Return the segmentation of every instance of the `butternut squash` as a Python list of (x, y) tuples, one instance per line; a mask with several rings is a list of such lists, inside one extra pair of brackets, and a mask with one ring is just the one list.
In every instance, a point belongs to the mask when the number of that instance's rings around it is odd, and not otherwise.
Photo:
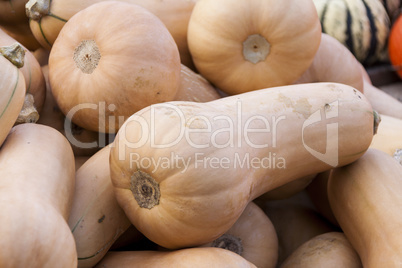
[[(32, 53), (23, 46), (24, 52), (24, 64), (20, 69), (22, 72), (25, 80), (26, 86), (26, 94), (32, 95), (33, 99), (33, 103), (28, 107), (27, 107), (25, 115), (21, 113), (21, 122), (27, 121), (28, 122), (36, 122), (43, 107), (46, 95), (46, 84), (44, 76), (40, 65)], [(0, 29), (0, 46), (10, 46), (18, 42), (6, 33)]]
[(220, 237), (209, 243), (202, 245), (202, 247), (217, 247), (229, 250), (240, 255), (250, 262), (261, 268), (268, 267), (274, 268), (276, 266), (278, 255), (278, 238), (274, 226), (262, 209), (257, 206), (254, 202), (250, 202), (234, 225)]
[[(264, 193), (305, 176), (325, 171), (334, 166), (346, 165), (358, 159), (368, 148), (372, 139), (375, 119), (371, 106), (362, 93), (347, 85), (332, 83), (313, 83), (264, 89), (228, 97), (205, 103), (185, 102), (175, 102), (156, 104), (135, 113), (123, 124), (112, 145), (110, 156), (111, 177), (118, 203), (136, 228), (152, 241), (166, 248), (180, 248), (207, 243), (219, 237), (234, 224), (248, 203)], [(327, 132), (327, 125), (319, 123), (320, 119), (315, 117), (325, 110), (327, 120), (335, 117), (338, 136)], [(329, 158), (316, 152), (332, 152)]]
[(352, 53), (341, 43), (336, 39), (328, 34), (322, 33), (320, 45), (311, 65), (296, 82), (297, 83), (326, 82), (335, 82), (349, 85), (363, 92), (363, 81), (362, 74), (360, 70), (360, 63)]
[[(4, 141), (10, 130), (13, 126), (20, 112), (23, 105), (25, 94), (25, 90), (26, 90), (24, 77), (22, 73), (19, 68), (11, 62), (0, 53), (0, 122), (0, 146)], [(19, 61), (21, 61), (24, 59), (20, 56)]]
[(94, 155), (80, 167), (76, 173), (76, 182), (75, 193), (71, 213), (68, 222), (75, 240), (78, 257), (78, 267), (93, 267), (106, 254), (108, 250), (121, 234), (128, 229), (131, 224), (117, 203), (111, 184), (109, 172), (109, 157), (110, 147), (106, 146)]
[(220, 248), (208, 247), (210, 248), (190, 248), (173, 251), (131, 251), (109, 252), (106, 255), (94, 268), (110, 268), (114, 267), (125, 268), (133, 267), (133, 265), (140, 267), (188, 267), (197, 268), (210, 267), (233, 268), (256, 268), (256, 266), (237, 254), (228, 250)]
[(363, 267), (359, 256), (355, 250), (342, 232), (328, 232), (314, 237), (303, 244), (294, 251), (285, 261), (281, 266), (281, 268), (319, 268), (323, 267), (332, 268), (361, 268)]
[(302, 191), (290, 197), (279, 200), (266, 200), (262, 198), (258, 198), (254, 201), (266, 214), (274, 225), (278, 238), (278, 258), (277, 267), (280, 267), (285, 260), (287, 258), (300, 246), (307, 241), (318, 235), (336, 230), (333, 226), (322, 217), (315, 208), (305, 191)]
[(371, 147), (360, 159), (349, 165), (332, 170), (328, 183), (328, 198), (334, 214), (347, 238), (360, 256), (363, 266), (368, 268), (377, 267), (401, 267), (402, 263), (401, 249), (402, 245), (402, 235), (395, 230), (402, 224), (399, 212), (402, 202), (402, 183), (401, 179), (402, 165), (386, 153)]
[(77, 255), (74, 240), (66, 221), (69, 215), (74, 192), (74, 176), (75, 172), (73, 152), (67, 140), (57, 131), (49, 127), (31, 123), (27, 123), (14, 126), (0, 150), (0, 202), (1, 206), (0, 229), (1, 236), (0, 245), (2, 249), (0, 253), (0, 267), (44, 267), (48, 268), (59, 267), (73, 268), (77, 266)]
[[(291, 84), (303, 74), (312, 62), (315, 54), (318, 49), (321, 37), (321, 28), (316, 9), (312, 1), (308, 0), (288, 0), (279, 2), (274, 0), (233, 1), (229, 0), (203, 0), (196, 3), (190, 18), (187, 36), (189, 49), (196, 68), (205, 78), (221, 90), (231, 95), (264, 88)], [(286, 12), (283, 10), (286, 5)]]
[(173, 100), (177, 92), (180, 81), (180, 58), (177, 46), (171, 35), (163, 23), (154, 15), (141, 6), (117, 1), (105, 1), (91, 5), (77, 13), (64, 25), (51, 50), (49, 58), (49, 78), (52, 92), (55, 99), (62, 112), (74, 123), (81, 127), (92, 131), (104, 133), (116, 133), (124, 120), (137, 111), (151, 104)]
[(269, 200), (277, 200), (289, 198), (298, 193), (304, 190), (312, 181), (316, 175), (314, 173), (313, 175), (309, 175), (304, 177), (288, 183), (274, 189), (266, 193), (259, 197), (260, 199)]
[(392, 116), (381, 115), (381, 124), (380, 124), (376, 135), (374, 136), (370, 147), (383, 151), (388, 154), (392, 156), (396, 159), (402, 164), (402, 119), (391, 117)]

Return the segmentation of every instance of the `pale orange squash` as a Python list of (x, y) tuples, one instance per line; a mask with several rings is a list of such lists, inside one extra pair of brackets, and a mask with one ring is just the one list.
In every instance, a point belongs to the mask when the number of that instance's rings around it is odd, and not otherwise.
[[(156, 104), (135, 113), (123, 124), (112, 145), (110, 156), (111, 177), (118, 202), (136, 228), (152, 241), (166, 248), (177, 248), (203, 244), (218, 238), (233, 225), (249, 202), (269, 191), (305, 176), (325, 171), (334, 166), (341, 166), (353, 162), (365, 152), (371, 143), (375, 119), (371, 106), (362, 93), (347, 85), (332, 83), (313, 83), (264, 89), (228, 97), (205, 103), (187, 102), (175, 102)], [(338, 137), (330, 134), (327, 142), (327, 124), (319, 124), (308, 127), (313, 117), (325, 110), (329, 120), (335, 111)], [(336, 145), (337, 157), (333, 153), (328, 157), (313, 155), (313, 150), (325, 151), (326, 142), (330, 145), (328, 152)], [(281, 118), (285, 118), (274, 128), (275, 121)], [(269, 167), (269, 156), (273, 165)]]
[[(81, 10), (93, 4), (105, 1), (103, 0), (44, 0), (30, 0), (26, 6), (27, 10), (27, 14), (30, 18), (30, 26), (33, 33), (42, 46), (50, 50), (64, 24), (75, 14)], [(180, 53), (181, 62), (190, 68), (194, 68), (187, 44), (187, 32), (188, 24), (192, 10), (197, 0), (170, 0), (166, 1), (152, 0), (118, 0), (121, 2), (125, 2), (139, 5), (145, 8), (155, 15), (164, 23), (176, 42)]]
[(271, 220), (275, 228), (278, 238), (278, 260), (277, 267), (280, 267), (283, 262), (300, 246), (307, 241), (316, 236), (324, 233), (333, 231), (336, 229), (329, 223), (318, 213), (305, 191), (302, 191), (290, 197), (279, 200), (265, 200), (258, 197), (255, 201)]
[(200, 268), (209, 267), (232, 268), (256, 268), (256, 266), (237, 254), (228, 250), (219, 248), (210, 247), (208, 248), (190, 248), (173, 251), (130, 251), (110, 252), (93, 268), (112, 268), (116, 267), (123, 268), (129, 268), (134, 266), (139, 267), (185, 267)]
[[(43, 73), (40, 65), (32, 53), (24, 47), (24, 64), (20, 69), (24, 75), (26, 86), (26, 94), (32, 95), (33, 99), (33, 103), (31, 103), (30, 107), (27, 107), (27, 114), (22, 115), (21, 121), (25, 120), (31, 122), (36, 122), (43, 107), (46, 95), (46, 85)], [(18, 42), (6, 33), (0, 29), (0, 46), (9, 46)]]
[(47, 268), (60, 267), (73, 268), (77, 266), (77, 255), (73, 236), (66, 222), (70, 212), (74, 193), (75, 173), (73, 152), (68, 142), (58, 131), (46, 126), (30, 123), (14, 126), (0, 150), (0, 201), (1, 207), (0, 228), (1, 241), (0, 267), (42, 267)]
[[(10, 130), (12, 128), (16, 121), (23, 105), (26, 90), (24, 77), (20, 69), (11, 62), (0, 53), (0, 122), (0, 146), (4, 141)], [(19, 60), (23, 60), (21, 56)]]
[(110, 149), (108, 145), (94, 155), (80, 167), (76, 173), (76, 186), (72, 209), (68, 222), (74, 236), (78, 257), (78, 267), (93, 267), (106, 254), (108, 250), (121, 234), (128, 229), (131, 224), (117, 203), (111, 184), (109, 172), (109, 155)]
[(76, 14), (65, 24), (52, 48), (49, 58), (49, 78), (53, 95), (62, 112), (74, 123), (88, 130), (105, 133), (115, 133), (126, 119), (135, 112), (151, 104), (173, 100), (179, 87), (181, 66), (178, 49), (171, 35), (161, 21), (154, 15), (145, 9), (137, 5), (114, 1), (106, 1), (94, 4)]
[(363, 92), (363, 81), (362, 74), (359, 68), (361, 64), (351, 52), (341, 43), (336, 39), (328, 34), (322, 33), (320, 45), (318, 50), (311, 65), (295, 83), (325, 82), (335, 82), (349, 85)]
[(305, 242), (290, 255), (280, 267), (283, 268), (319, 268), (323, 267), (330, 268), (361, 268), (363, 267), (359, 256), (355, 250), (342, 232), (329, 232), (317, 236)]
[[(280, 2), (273, 0), (232, 1), (230, 0), (205, 0), (197, 2), (191, 15), (188, 30), (188, 46), (197, 70), (209, 81), (223, 91), (229, 94), (236, 94), (253, 90), (276, 86), (291, 84), (302, 75), (313, 61), (314, 56), (318, 49), (321, 37), (321, 28), (316, 9), (312, 1), (308, 0), (288, 0)], [(286, 5), (286, 12), (282, 9)]]
[(204, 247), (217, 247), (226, 249), (234, 252), (240, 255), (250, 262), (261, 268), (268, 267), (276, 267), (278, 255), (278, 238), (274, 226), (262, 209), (257, 206), (254, 202), (250, 202), (234, 225), (220, 237), (209, 243), (201, 246)]
[(402, 165), (385, 152), (371, 148), (359, 159), (348, 166), (332, 169), (328, 183), (328, 198), (334, 214), (347, 238), (360, 256), (363, 266), (368, 268), (377, 267), (402, 267), (402, 257), (400, 253), (402, 248), (402, 235), (397, 228), (402, 225), (402, 220), (399, 213), (402, 202)]

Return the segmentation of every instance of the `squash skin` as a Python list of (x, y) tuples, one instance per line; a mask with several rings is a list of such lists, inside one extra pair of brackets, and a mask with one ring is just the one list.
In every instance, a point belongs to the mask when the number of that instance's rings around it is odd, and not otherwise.
[[(269, 87), (288, 85), (296, 81), (310, 65), (319, 46), (321, 35), (321, 27), (315, 7), (312, 1), (297, 1), (289, 0), (279, 3), (273, 0), (234, 1), (230, 0), (207, 0), (197, 2), (193, 10), (188, 27), (188, 46), (197, 70), (209, 81), (221, 90), (231, 95)], [(253, 35), (260, 35), (269, 45), (269, 50), (267, 56), (258, 62), (254, 60), (247, 60), (248, 56), (243, 53), (243, 42)], [(251, 49), (262, 49), (266, 44), (251, 45)], [(288, 6), (288, 10), (283, 13), (283, 6)], [(260, 51), (255, 54), (260, 55)]]
[[(272, 268), (276, 267), (278, 256), (278, 238), (274, 227), (271, 221), (260, 207), (253, 202), (250, 202), (245, 209), (242, 214), (236, 222), (223, 236), (231, 236), (240, 241), (241, 249), (239, 252), (233, 251), (258, 267), (265, 268), (272, 267)], [(222, 247), (219, 245), (222, 238), (221, 237), (213, 241), (201, 246), (204, 247), (220, 247), (226, 249), (231, 250), (231, 246), (230, 242)]]
[(200, 74), (196, 73), (188, 67), (182, 64), (181, 67), (180, 81), (180, 85), (174, 99), (176, 101), (184, 101), (205, 102), (215, 100), (221, 98), (217, 90), (203, 77)]
[[(396, 156), (398, 151), (402, 150), (402, 119), (384, 115), (381, 115), (381, 122), (378, 128), (377, 133), (373, 138), (370, 148), (374, 148), (383, 151), (391, 156)], [(402, 161), (401, 157), (398, 161)]]
[[(118, 202), (136, 228), (152, 241), (166, 248), (176, 248), (204, 244), (217, 238), (232, 226), (249, 202), (262, 194), (301, 177), (321, 172), (331, 168), (331, 166), (319, 160), (310, 154), (303, 145), (301, 129), (307, 117), (336, 100), (339, 101), (339, 151), (338, 165), (340, 166), (356, 161), (367, 149), (372, 141), (374, 119), (371, 106), (360, 92), (346, 85), (329, 83), (315, 83), (265, 89), (220, 99), (206, 103), (174, 102), (154, 105), (144, 109), (130, 117), (119, 131), (113, 143), (110, 156), (111, 177)], [(212, 118), (223, 115), (227, 116), (233, 125), (242, 124), (252, 116), (261, 115), (267, 116), (268, 120), (284, 115), (287, 123), (276, 129), (276, 147), (271, 146), (270, 134), (253, 133), (249, 138), (253, 144), (248, 145), (243, 135), (235, 130), (231, 139), (229, 134), (216, 140), (214, 134), (227, 127), (227, 123)], [(261, 159), (269, 154), (286, 159), (286, 169), (281, 169), (279, 165), (265, 168), (238, 165), (234, 168), (214, 169), (208, 162), (203, 160), (207, 157), (223, 158), (228, 157), (229, 166), (233, 167), (236, 155), (240, 159)], [(149, 175), (160, 187), (150, 187), (157, 193), (157, 188), (160, 190), (159, 202), (141, 204), (142, 208), (134, 197), (131, 187), (135, 190), (136, 181), (149, 180)], [(305, 143), (317, 146), (325, 146), (326, 126), (313, 128), (305, 137)], [(190, 162), (189, 169), (185, 169), (184, 165), (168, 161), (169, 168), (163, 168), (146, 161), (170, 159), (172, 152)], [(187, 138), (177, 139), (180, 129), (184, 126), (193, 128), (200, 135)], [(150, 116), (151, 110), (154, 117), (153, 125), (158, 132), (153, 137), (155, 146), (151, 145), (146, 125), (150, 126)], [(297, 105), (307, 96), (310, 106), (308, 111)], [(201, 162), (195, 169), (195, 153), (201, 154)], [(181, 121), (179, 112), (171, 109), (179, 109), (185, 119), (194, 121)], [(241, 102), (241, 123), (236, 112)], [(206, 121), (211, 123), (210, 131), (205, 132)], [(258, 149), (253, 145), (266, 145), (270, 143), (266, 148)], [(264, 127), (257, 123), (251, 127)], [(157, 144), (168, 148), (155, 148)], [(175, 138), (177, 142), (168, 146)], [(199, 144), (202, 148), (192, 148)], [(234, 147), (229, 146), (232, 139)], [(288, 136), (284, 133), (295, 133)]]
[(281, 266), (281, 268), (317, 268), (321, 267), (334, 268), (342, 267), (347, 268), (362, 268), (363, 266), (357, 253), (345, 236), (342, 232), (329, 232), (317, 236), (304, 243), (289, 256)]
[(91, 157), (76, 171), (76, 183), (75, 194), (71, 212), (68, 222), (74, 236), (78, 257), (78, 267), (82, 268), (87, 267), (92, 267), (101, 260), (108, 250), (121, 234), (128, 229), (131, 224), (117, 203), (111, 183), (109, 172), (109, 157), (110, 147), (106, 146)]
[[(2, 211), (0, 234), (2, 238), (0, 242), (2, 249), (0, 256), (0, 267), (65, 267), (72, 268), (77, 266), (77, 258), (74, 240), (66, 222), (71, 208), (72, 199), (74, 192), (74, 158), (70, 145), (61, 134), (49, 127), (30, 123), (14, 126), (0, 150), (0, 163), (1, 189), (0, 200)], [(20, 253), (24, 248), (24, 254)]]
[(341, 43), (336, 39), (328, 34), (322, 33), (321, 42), (318, 50), (311, 65), (296, 82), (297, 83), (326, 82), (331, 82), (342, 83), (353, 87), (357, 89), (361, 92), (364, 92), (362, 75), (360, 71), (360, 63), (352, 53)]
[[(25, 49), (24, 66), (20, 68), (24, 76), (26, 85), (26, 93), (32, 95), (34, 99), (34, 106), (38, 113), (40, 113), (43, 107), (46, 95), (46, 85), (44, 76), (40, 65), (32, 53), (24, 47)], [(8, 46), (13, 44), (17, 42), (17, 41), (5, 32), (0, 29), (0, 46)]]
[(360, 256), (363, 266), (368, 268), (377, 267), (400, 267), (402, 263), (401, 253), (402, 241), (400, 233), (394, 231), (402, 224), (398, 212), (402, 204), (401, 196), (402, 188), (401, 176), (402, 172), (402, 165), (386, 153), (376, 149), (371, 148), (359, 159), (350, 165), (332, 170), (328, 183), (328, 197), (333, 212), (346, 236)]
[[(154, 15), (145, 9), (137, 5), (115, 1), (106, 1), (92, 5), (77, 13), (65, 24), (52, 48), (49, 58), (49, 79), (53, 95), (62, 112), (74, 123), (81, 127), (92, 131), (104, 133), (115, 133), (124, 121), (135, 112), (151, 104), (173, 100), (180, 84), (180, 61), (178, 49), (172, 37), (162, 22)], [(77, 66), (79, 59), (85, 67), (86, 58), (85, 47), (91, 47), (93, 52), (90, 57), (94, 59), (98, 57), (99, 61), (83, 68)], [(131, 14), (127, 18), (121, 14)], [(77, 51), (84, 53), (80, 55)]]
[(0, 102), (0, 147), (6, 138), (9, 132), (13, 126), (20, 112), (24, 102), (26, 88), (25, 83), (24, 77), (21, 71), (9, 61), (0, 54), (0, 83), (1, 87), (0, 89), (1, 93)]
[(139, 267), (173, 267), (194, 268), (211, 267), (234, 268), (256, 268), (256, 266), (235, 253), (225, 249), (209, 247), (211, 248), (191, 248), (172, 251), (130, 251), (110, 252), (93, 268), (110, 268), (114, 267), (125, 268), (133, 267), (134, 264)]

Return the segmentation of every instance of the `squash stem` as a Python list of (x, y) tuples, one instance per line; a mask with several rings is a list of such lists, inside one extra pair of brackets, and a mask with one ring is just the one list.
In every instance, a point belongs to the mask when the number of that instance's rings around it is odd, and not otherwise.
[(33, 95), (29, 94), (25, 94), (25, 98), (23, 106), (20, 112), (16, 121), (16, 124), (27, 123), (36, 123), (39, 119), (39, 114), (37, 110), (34, 105), (34, 100)]
[(22, 68), (24, 66), (25, 50), (19, 43), (14, 43), (13, 45), (0, 47), (0, 54), (2, 55), (18, 68)]
[(393, 156), (402, 166), (402, 149), (397, 149), (394, 154)]
[(373, 110), (374, 119), (374, 123), (373, 130), (374, 136), (377, 133), (378, 127), (381, 121), (381, 117), (379, 113), (377, 111)]
[(29, 0), (26, 4), (25, 6), (26, 14), (31, 20), (39, 21), (42, 17), (48, 15), (50, 11), (50, 0)]

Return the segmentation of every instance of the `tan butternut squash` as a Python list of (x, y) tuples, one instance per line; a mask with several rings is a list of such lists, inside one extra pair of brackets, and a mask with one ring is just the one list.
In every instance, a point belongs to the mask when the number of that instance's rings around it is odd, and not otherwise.
[(74, 176), (75, 172), (73, 152), (67, 140), (57, 131), (49, 127), (31, 123), (27, 123), (14, 126), (0, 150), (0, 202), (1, 206), (0, 229), (1, 236), (0, 245), (2, 249), (0, 253), (0, 267), (44, 267), (48, 268), (59, 267), (74, 268), (77, 264), (77, 256), (74, 240), (66, 221), (69, 215), (74, 192)]
[(188, 67), (182, 64), (181, 66), (180, 83), (178, 91), (175, 96), (174, 101), (186, 101), (205, 102), (210, 101), (221, 98), (217, 90), (203, 77), (200, 74), (196, 73)]
[(360, 256), (363, 266), (368, 268), (377, 267), (401, 267), (402, 263), (401, 249), (402, 245), (402, 238), (397, 229), (402, 223), (399, 212), (402, 202), (402, 183), (401, 179), (402, 165), (386, 153), (371, 147), (362, 157), (353, 163), (344, 167), (333, 169), (328, 182), (328, 198), (334, 214), (347, 238)]
[[(0, 122), (0, 146), (4, 141), (10, 130), (13, 126), (20, 112), (23, 105), (25, 94), (25, 90), (26, 90), (24, 77), (22, 73), (19, 68), (11, 62), (0, 53)], [(20, 56), (19, 61), (24, 60)]]
[[(196, 3), (190, 18), (188, 29), (188, 46), (197, 70), (209, 81), (221, 90), (229, 94), (236, 94), (263, 88), (286, 85), (295, 82), (306, 70), (312, 62), (315, 54), (318, 49), (321, 37), (321, 28), (316, 9), (312, 1), (306, 0), (288, 0), (279, 2), (274, 0), (233, 1), (229, 0), (203, 0)], [(285, 5), (287, 12), (282, 12)]]
[(328, 34), (322, 33), (320, 45), (312, 63), (310, 66), (296, 82), (297, 83), (326, 82), (335, 82), (349, 85), (363, 92), (363, 81), (362, 74), (360, 70), (360, 63), (347, 47), (346, 47), (336, 39)]
[[(264, 89), (228, 97), (205, 103), (185, 102), (175, 102), (152, 105), (131, 116), (124, 124), (114, 140), (110, 156), (111, 177), (118, 202), (136, 228), (152, 241), (166, 248), (177, 248), (203, 244), (218, 238), (233, 225), (249, 202), (264, 193), (305, 176), (328, 170), (333, 166), (342, 166), (357, 160), (369, 147), (373, 136), (374, 116), (370, 104), (359, 91), (346, 85), (333, 83), (313, 83)], [(337, 136), (332, 130), (327, 131), (327, 124), (319, 122), (320, 111), (325, 113), (327, 119), (336, 117)], [(313, 152), (326, 150), (331, 153), (329, 157)]]
[(277, 200), (289, 198), (294, 195), (304, 190), (312, 181), (316, 175), (314, 173), (313, 175), (309, 175), (294, 181), (288, 183), (274, 189), (266, 193), (259, 197), (260, 199), (269, 200)]
[[(24, 64), (20, 69), (23, 73), (26, 85), (26, 94), (32, 95), (27, 97), (28, 102), (30, 97), (33, 102), (25, 109), (25, 115), (23, 112), (19, 120), (22, 122), (36, 122), (43, 107), (46, 95), (46, 84), (44, 76), (40, 65), (32, 53), (24, 47)], [(10, 46), (18, 42), (6, 33), (0, 29), (0, 46)]]
[(105, 1), (92, 5), (76, 14), (65, 24), (52, 48), (49, 58), (49, 79), (53, 95), (62, 112), (74, 123), (81, 127), (92, 131), (104, 133), (115, 133), (124, 121), (128, 117), (137, 111), (151, 104), (173, 100), (177, 92), (180, 81), (180, 59), (178, 49), (171, 35), (164, 24), (154, 15), (141, 6), (117, 1)]
[(173, 251), (131, 251), (109, 252), (106, 255), (95, 268), (110, 268), (115, 267), (126, 268), (133, 267), (133, 265), (140, 267), (190, 267), (194, 268), (211, 267), (234, 268), (255, 268), (256, 266), (237, 254), (228, 250), (220, 248), (208, 247), (210, 248), (190, 248)]
[(278, 255), (278, 238), (274, 226), (262, 209), (257, 206), (254, 202), (250, 202), (234, 225), (220, 237), (209, 243), (201, 246), (204, 247), (218, 247), (232, 251), (240, 255), (250, 262), (261, 268), (268, 267), (274, 268), (276, 266)]
[(318, 235), (336, 230), (333, 226), (329, 223), (318, 213), (305, 191), (302, 191), (290, 197), (279, 200), (268, 200), (257, 198), (255, 202), (265, 213), (271, 220), (275, 228), (278, 238), (278, 258), (277, 267), (280, 267), (283, 262), (301, 245), (312, 238)]
[(361, 268), (363, 267), (359, 256), (355, 250), (342, 232), (329, 232), (316, 236), (304, 243), (291, 254), (280, 267), (283, 268), (319, 268), (323, 267), (332, 268)]
[(88, 130), (85, 129), (76, 125), (66, 118), (64, 114), (60, 110), (53, 96), (48, 78), (48, 65), (44, 65), (42, 69), (46, 82), (47, 93), (46, 94), (46, 100), (40, 117), (37, 123), (49, 126), (56, 129), (66, 137), (72, 146), (75, 156), (91, 156), (96, 153), (99, 149), (103, 148), (113, 140), (113, 137), (109, 135)]
[[(33, 33), (42, 46), (50, 50), (63, 26), (72, 16), (90, 5), (104, 1), (104, 0), (51, 0), (31, 0), (26, 4), (27, 14), (30, 19), (30, 26)], [(170, 0), (166, 1), (150, 0), (118, 0), (121, 2), (125, 2), (142, 6), (154, 14), (164, 23), (176, 42), (180, 53), (181, 62), (190, 68), (194, 68), (191, 56), (188, 50), (187, 41), (187, 30), (188, 24), (192, 10), (197, 0)]]
[(117, 203), (111, 184), (109, 172), (109, 157), (110, 147), (108, 146), (99, 151), (84, 163), (76, 172), (76, 182), (75, 193), (71, 213), (68, 222), (75, 239), (78, 257), (78, 267), (93, 267), (106, 254), (108, 250), (121, 234), (128, 229), (131, 224)]
[(383, 151), (388, 154), (392, 156), (396, 159), (402, 164), (402, 119), (392, 117), (392, 116), (381, 115), (381, 123), (378, 128), (377, 134), (374, 136), (370, 147)]

